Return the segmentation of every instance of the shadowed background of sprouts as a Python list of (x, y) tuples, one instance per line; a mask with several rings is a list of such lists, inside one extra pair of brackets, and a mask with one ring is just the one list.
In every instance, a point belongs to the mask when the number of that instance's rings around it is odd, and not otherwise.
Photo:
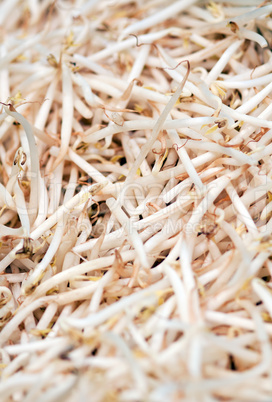
[(0, 47), (0, 222), (0, 311), (1, 401), (88, 401), (154, 401), (271, 401), (272, 271), (272, 158), (272, 56), (272, 5), (257, 0), (209, 1), (184, 0), (172, 1), (110, 1), (3, 0), (0, 5), (1, 42)]

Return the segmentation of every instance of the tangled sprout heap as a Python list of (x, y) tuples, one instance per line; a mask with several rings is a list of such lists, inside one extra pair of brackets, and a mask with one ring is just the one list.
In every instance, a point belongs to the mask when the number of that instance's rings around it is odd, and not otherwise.
[(188, 0), (100, 0), (1, 0), (0, 5), (0, 342), (1, 402), (90, 401), (94, 402), (235, 401), (272, 401), (272, 279), (272, 18), (272, 6), (269, 1), (255, 0), (206, 1)]

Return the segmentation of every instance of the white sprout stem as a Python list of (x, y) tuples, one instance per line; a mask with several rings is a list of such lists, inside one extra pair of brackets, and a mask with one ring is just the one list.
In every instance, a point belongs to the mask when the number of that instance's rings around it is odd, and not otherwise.
[[(79, 264), (68, 269), (55, 275), (55, 276), (40, 284), (35, 293), (36, 297), (46, 294), (47, 291), (64, 282), (72, 280), (75, 276), (82, 275), (86, 273), (94, 271), (98, 269), (105, 269), (112, 266), (116, 257), (113, 253), (112, 255), (98, 258), (98, 259)], [(124, 262), (131, 261), (129, 260), (134, 259), (136, 254), (135, 251), (130, 250), (126, 251), (120, 253), (121, 257)]]
[(263, 358), (261, 362), (251, 370), (250, 369), (251, 373), (261, 373), (269, 369), (271, 356), (271, 346), (269, 343), (269, 337), (265, 329), (264, 323), (260, 313), (255, 305), (254, 305), (248, 300), (240, 300), (240, 305), (246, 309), (252, 317), (253, 322), (254, 321), (256, 333), (257, 337), (260, 342), (261, 351), (263, 356)]
[(193, 212), (189, 220), (184, 229), (186, 236), (190, 237), (197, 232), (197, 228), (203, 216), (209, 209), (219, 194), (223, 191), (230, 181), (234, 179), (239, 177), (242, 173), (242, 168), (239, 169), (217, 179), (209, 185), (207, 186), (207, 190), (208, 190), (207, 194), (201, 202), (196, 208)]
[(190, 321), (190, 317), (189, 306), (183, 281), (180, 278), (173, 268), (172, 268), (167, 264), (165, 264), (164, 268), (164, 272), (169, 280), (170, 283), (173, 288), (174, 292), (175, 292), (176, 298), (177, 307), (180, 319), (182, 322), (189, 323)]
[(272, 90), (272, 82), (269, 83), (269, 84), (254, 96), (251, 98), (241, 106), (235, 110), (237, 111), (237, 112), (246, 114), (248, 113), (257, 106), (258, 106), (259, 103), (265, 99), (265, 97), (269, 95)]
[(49, 366), (46, 371), (45, 369), (43, 373), (46, 376), (51, 374), (52, 376), (52, 367), (50, 371), (50, 367), (52, 359), (56, 357), (60, 353), (63, 351), (67, 350), (67, 347), (69, 343), (68, 339), (66, 338), (67, 339), (63, 339), (63, 344), (60, 346), (54, 346), (48, 350), (43, 354), (42, 358), (37, 361), (32, 361), (29, 365), (29, 370), (34, 372), (37, 370), (41, 370), (42, 367), (43, 369), (45, 365), (49, 363)]
[(256, 236), (258, 235), (258, 231), (255, 224), (254, 223), (250, 214), (238, 195), (235, 189), (231, 183), (226, 186), (226, 191), (231, 199), (234, 207), (237, 211), (238, 217), (246, 226), (248, 230), (252, 235)]
[(8, 398), (10, 399), (12, 394), (16, 393), (17, 392), (24, 391), (32, 387), (40, 381), (40, 373), (38, 374), (31, 373), (27, 374), (23, 374), (21, 373), (7, 378), (0, 386), (1, 397), (6, 399)]
[(58, 309), (58, 304), (53, 302), (46, 307), (46, 309), (42, 317), (36, 327), (37, 330), (41, 330), (46, 329), (49, 327), (50, 323), (55, 315)]
[(25, 80), (22, 86), (21, 85), (22, 91), (30, 87), (34, 84), (36, 88), (43, 87), (48, 83), (51, 81), (52, 68), (45, 68), (38, 71), (32, 75), (32, 76)]
[[(110, 255), (112, 256), (100, 258), (96, 260), (81, 264), (58, 274), (40, 285), (39, 286), (36, 291), (36, 298), (38, 295), (45, 294), (49, 290), (61, 283), (71, 279), (75, 276), (101, 268), (105, 268), (111, 266), (115, 260), (115, 255)], [(43, 305), (47, 304), (49, 300), (54, 301), (59, 298), (56, 296), (51, 296), (49, 299), (45, 296), (38, 299), (26, 306), (22, 305), (20, 309), (0, 334), (0, 345), (4, 343), (18, 326), (29, 314), (31, 312)], [(135, 252), (130, 251), (120, 253), (124, 262), (128, 261), (135, 256)], [(165, 281), (161, 281), (153, 286), (155, 291), (163, 285)], [(135, 298), (137, 300), (146, 294), (145, 293)], [(80, 298), (80, 292), (84, 292), (81, 288), (78, 293)], [(86, 292), (91, 292), (88, 288)], [(121, 309), (124, 307), (121, 303)]]
[[(61, 345), (63, 342), (63, 338), (59, 338), (51, 339), (47, 338), (47, 339), (35, 341), (34, 340), (30, 343), (20, 344), (8, 345), (4, 348), (8, 353), (10, 355), (18, 355), (22, 353), (26, 353), (45, 350), (49, 347), (48, 346), (52, 347), (57, 345)], [(55, 306), (55, 303), (53, 303), (48, 306), (48, 308), (52, 306)]]
[(69, 149), (68, 154), (68, 155), (73, 162), (84, 171), (94, 180), (98, 183), (105, 183), (108, 179), (101, 173), (96, 169), (89, 163), (86, 161), (80, 156), (73, 151), (74, 150)]
[(145, 65), (149, 55), (151, 47), (150, 45), (147, 45), (142, 47), (136, 59), (128, 78), (128, 82), (130, 82), (139, 77)]
[[(246, 360), (247, 361), (252, 364), (257, 364), (259, 361), (259, 354), (254, 351), (247, 349), (239, 344), (235, 344), (232, 340), (225, 339), (221, 339), (217, 337), (212, 334), (205, 334), (210, 340), (212, 344), (213, 343), (223, 349), (236, 356)], [(256, 339), (256, 335), (254, 333), (255, 337)]]
[[(39, 238), (48, 230), (53, 226), (60, 220), (63, 219), (64, 215), (69, 213), (69, 211), (76, 207), (81, 206), (82, 209), (86, 202), (92, 194), (94, 194), (102, 189), (107, 183), (104, 182), (104, 184), (95, 184), (82, 190), (71, 199), (65, 204), (61, 206), (45, 221), (30, 234), (30, 238), (34, 240)], [(0, 263), (0, 273), (15, 259), (16, 253), (22, 246), (22, 242), (14, 248)]]
[(23, 169), (23, 167), (22, 163), (25, 158), (25, 155), (22, 147), (19, 147), (14, 155), (12, 167), (9, 175), (9, 179), (7, 183), (6, 184), (6, 191), (9, 195), (14, 193), (14, 187), (17, 180), (20, 174)]
[(37, 0), (29, 0), (28, 5), (30, 9), (32, 17), (32, 23), (37, 21), (37, 20), (39, 16), (39, 5)]
[(29, 145), (31, 170), (30, 175), (31, 188), (30, 193), (30, 198), (28, 207), (30, 223), (32, 223), (36, 218), (38, 211), (38, 204), (40, 192), (39, 189), (39, 179), (40, 173), (39, 162), (39, 158), (38, 151), (36, 147), (34, 136), (32, 128), (30, 124), (20, 113), (16, 112), (14, 108), (4, 106), (5, 112), (16, 120), (21, 123), (25, 131)]
[(36, 228), (45, 221), (47, 216), (48, 210), (48, 206), (49, 202), (48, 195), (44, 178), (41, 178), (40, 176), (40, 193), (39, 208), (38, 215), (34, 223), (33, 224), (33, 229)]
[(121, 37), (122, 38), (132, 33), (135, 33), (141, 30), (144, 30), (162, 22), (174, 15), (176, 16), (179, 13), (198, 1), (199, 0), (180, 0), (167, 7), (153, 15), (135, 23), (129, 26), (123, 30)]
[[(88, 58), (83, 56), (79, 54), (74, 54), (73, 59), (78, 63), (85, 67), (86, 67), (91, 71), (92, 71), (97, 74), (102, 75), (107, 75), (111, 76), (113, 75), (111, 71), (102, 67), (101, 65)], [(85, 82), (85, 79), (80, 75), (83, 79)], [(74, 75), (76, 76), (79, 74), (78, 73)]]
[(263, 302), (270, 316), (272, 316), (272, 300), (271, 291), (266, 285), (264, 281), (258, 278), (254, 278), (251, 283), (254, 291)]
[(18, 181), (16, 181), (14, 188), (15, 197), (15, 201), (17, 210), (21, 223), (22, 226), (25, 232), (27, 237), (29, 237), (30, 233), (30, 223), (27, 209), (25, 199), (23, 192), (20, 187)]
[[(213, 323), (224, 325), (228, 325), (232, 327), (243, 328), (241, 329), (251, 330), (251, 331), (255, 329), (255, 324), (251, 319), (245, 318), (242, 317), (234, 314), (221, 312), (217, 311), (213, 311), (207, 310), (205, 314), (205, 318), (209, 321)], [(272, 325), (270, 324), (264, 324), (266, 332), (270, 335), (272, 335)]]
[(182, 271), (185, 288), (187, 292), (188, 295), (192, 294), (192, 291), (196, 288), (195, 285), (195, 281), (193, 273), (191, 264), (192, 256), (192, 252), (191, 251), (194, 245), (188, 244), (189, 240), (184, 237), (182, 237), (180, 251), (180, 266)]
[(47, 211), (49, 215), (53, 214), (59, 206), (61, 198), (61, 181), (63, 174), (64, 163), (63, 161), (58, 165), (57, 165), (54, 171), (54, 174), (52, 175), (51, 176), (49, 192), (48, 196), (49, 200), (48, 211)]
[[(185, 67), (181, 64), (177, 66), (177, 64), (176, 60), (169, 56), (169, 55), (162, 47), (158, 45), (158, 48), (163, 58), (163, 61), (167, 63), (167, 66), (171, 68), (165, 69), (165, 72), (172, 78), (176, 81), (179, 82), (182, 80), (186, 72), (184, 68)], [(198, 88), (198, 86), (188, 80), (185, 84), (184, 88), (189, 91), (193, 94), (198, 98), (202, 100), (205, 100), (205, 96), (204, 98), (202, 91)]]
[[(212, 42), (206, 38), (196, 33), (192, 32), (190, 36), (190, 41), (197, 44), (198, 45), (202, 47), (206, 47), (212, 44)], [(202, 67), (197, 67), (200, 68)]]
[(95, 96), (92, 91), (90, 86), (83, 76), (78, 73), (75, 73), (73, 76), (73, 81), (81, 88), (84, 98), (88, 105), (93, 106), (94, 106), (97, 104)]
[[(114, 85), (108, 83), (108, 79), (112, 77), (104, 76), (99, 76), (95, 75), (91, 77), (86, 76), (86, 79), (93, 91), (98, 91), (107, 94), (107, 96), (110, 96), (117, 99), (121, 97), (122, 95), (121, 90), (116, 88), (116, 86), (112, 86)], [(125, 84), (122, 80), (122, 86), (125, 91)], [(103, 104), (102, 100), (98, 97), (99, 103)], [(105, 79), (101, 80), (101, 78), (102, 77)]]
[(202, 19), (206, 21), (207, 22), (212, 23), (216, 22), (216, 20), (210, 11), (205, 9), (201, 7), (195, 6), (191, 6), (190, 9), (190, 14), (202, 20)]
[[(63, 305), (67, 305), (67, 303), (72, 303), (75, 301), (85, 301), (89, 299), (93, 300), (95, 293), (98, 289), (100, 284), (100, 281), (98, 281), (82, 287), (77, 288), (79, 289), (74, 289), (69, 292), (69, 294), (66, 292), (62, 292), (59, 296), (58, 301), (58, 305), (62, 306)], [(97, 294), (96, 295), (98, 300), (99, 300), (99, 296), (100, 290), (102, 294), (103, 292), (103, 286), (102, 285)], [(110, 279), (111, 275), (110, 273), (106, 278)]]
[(246, 264), (247, 267), (248, 265), (252, 259), (249, 252), (246, 247), (244, 243), (240, 237), (237, 232), (228, 222), (224, 221), (220, 221), (218, 224), (228, 236), (232, 239), (233, 243), (237, 249), (238, 249)]
[[(206, 102), (212, 107), (222, 109), (219, 116), (225, 118), (229, 121), (231, 118), (233, 121), (232, 125), (236, 119), (240, 121), (246, 122), (254, 126), (260, 127), (265, 127), (272, 128), (272, 124), (270, 121), (256, 117), (251, 116), (241, 112), (240, 110), (234, 110), (228, 106), (224, 105), (219, 97), (217, 97), (211, 93), (205, 85), (201, 85), (202, 88), (205, 95)], [(255, 96), (255, 104), (258, 103), (268, 95), (263, 96), (263, 94), (259, 95), (260, 93)], [(256, 96), (260, 95), (257, 99), (256, 103)], [(265, 90), (268, 88), (266, 86)], [(228, 124), (231, 125), (231, 123)]]
[(187, 367), (188, 365), (188, 370), (193, 378), (200, 378), (201, 374), (202, 374), (203, 344), (203, 336), (200, 331), (198, 334), (197, 332), (192, 335), (192, 339), (191, 344), (188, 351), (188, 360)]
[(40, 130), (44, 130), (45, 125), (48, 118), (49, 113), (52, 106), (53, 101), (55, 93), (58, 80), (58, 77), (55, 77), (49, 86), (45, 96), (45, 99), (36, 117), (34, 126)]
[(114, 274), (114, 269), (113, 269), (109, 271), (95, 284), (97, 284), (96, 288), (94, 285), (94, 293), (90, 302), (89, 306), (88, 311), (93, 313), (99, 310), (99, 307), (104, 290), (105, 286), (106, 286), (112, 281)]
[(72, 131), (73, 113), (73, 91), (71, 73), (67, 65), (63, 61), (62, 66), (62, 114), (61, 137), (61, 142), (60, 153), (55, 161), (54, 166), (55, 167), (63, 160), (67, 153), (69, 146)]
[(73, 165), (71, 169), (70, 177), (69, 179), (69, 183), (66, 189), (63, 203), (66, 204), (69, 200), (73, 198), (77, 185), (78, 175), (78, 171), (76, 167), (76, 166)]
[(3, 1), (0, 8), (0, 15), (1, 15), (0, 19), (0, 23), (2, 26), (4, 22), (10, 13), (16, 6), (19, 1), (17, 0), (5, 0), (7, 1)]
[(2, 208), (5, 205), (9, 208), (13, 210), (16, 210), (16, 207), (13, 199), (11, 195), (4, 185), (1, 182), (0, 185), (0, 204)]
[(101, 184), (95, 184), (89, 187), (84, 188), (77, 194), (66, 203), (62, 205), (39, 227), (34, 230), (31, 234), (31, 238), (36, 239), (42, 236), (42, 234), (53, 227), (59, 220), (63, 219), (64, 214), (68, 214), (73, 208), (82, 206), (82, 209), (88, 199), (94, 194), (99, 191), (105, 186), (106, 182), (105, 182)]
[(265, 119), (269, 119), (271, 117), (272, 113), (272, 103), (270, 103), (269, 106), (265, 107), (267, 108), (259, 114), (258, 118)]
[(266, 220), (272, 210), (272, 202), (271, 202), (267, 204), (263, 210), (260, 217), (261, 220)]
[[(134, 139), (130, 139), (128, 145), (133, 155), (133, 159), (131, 162), (131, 166), (139, 154), (140, 152), (140, 148), (136, 141)], [(146, 160), (144, 160), (140, 165), (140, 169), (143, 176), (148, 176), (150, 173), (151, 175), (151, 170)]]
[(148, 269), (149, 265), (143, 243), (137, 231), (134, 227), (134, 224), (132, 220), (128, 218), (124, 211), (121, 208), (117, 201), (113, 198), (109, 198), (106, 202), (113, 214), (122, 226), (127, 234), (130, 241), (138, 255), (142, 265), (143, 269)]
[(182, 197), (175, 202), (168, 206), (151, 215), (150, 215), (143, 219), (134, 223), (134, 225), (135, 229), (140, 230), (145, 228), (149, 225), (153, 223), (161, 220), (167, 218), (172, 215), (194, 202), (194, 198), (189, 195)]
[(225, 51), (218, 61), (211, 70), (205, 80), (206, 84), (209, 86), (212, 82), (216, 80), (227, 64), (230, 59), (233, 55), (238, 49), (241, 45), (243, 41), (237, 41), (233, 43), (225, 50)]
[(251, 88), (269, 84), (271, 82), (272, 78), (272, 73), (269, 74), (265, 75), (264, 75), (260, 77), (252, 79), (246, 80), (233, 80), (233, 81), (230, 79), (222, 81), (215, 81), (215, 83), (227, 89), (229, 88), (231, 89), (233, 88), (238, 89)]
[(268, 46), (268, 44), (265, 38), (257, 33), (244, 28), (239, 28), (238, 35), (240, 38), (244, 38), (257, 43), (263, 48), (267, 46)]
[[(234, 17), (235, 18), (229, 18), (219, 22), (212, 25), (212, 32), (216, 32), (217, 30), (224, 29), (226, 28), (229, 22), (233, 22), (237, 23), (238, 27), (241, 25), (244, 25), (251, 20), (264, 16), (270, 13), (271, 13), (272, 6), (264, 6), (266, 7), (262, 7), (254, 8), (253, 10)], [(198, 32), (202, 32), (202, 35), (211, 32), (211, 28), (210, 24), (206, 24), (202, 27), (198, 27)], [(239, 0), (237, 0), (234, 5), (238, 5), (238, 1), (241, 4)], [(217, 0), (220, 4), (223, 0)], [(256, 7), (256, 3), (251, 4)]]
[(246, 155), (240, 151), (239, 151), (235, 149), (224, 147), (218, 144), (219, 143), (215, 143), (200, 141), (196, 141), (188, 140), (186, 143), (186, 147), (194, 149), (205, 150), (207, 151), (218, 152), (224, 155), (224, 154), (229, 156), (238, 162), (238, 164), (245, 165), (243, 164), (256, 165), (256, 160), (251, 156)]
[(56, 335), (60, 329), (60, 323), (63, 318), (68, 316), (71, 315), (72, 312), (74, 307), (73, 303), (69, 304), (66, 304), (68, 305), (64, 306), (57, 319), (54, 326), (48, 335), (47, 339), (59, 339), (54, 337), (56, 337)]
[(81, 6), (79, 10), (75, 9), (75, 11), (73, 13), (75, 18), (81, 15), (83, 15), (89, 13), (95, 6), (98, 2), (100, 0), (88, 0), (86, 3)]
[[(1, 91), (1, 95), (2, 99), (8, 99), (10, 96), (10, 80), (9, 76), (10, 76), (9, 70), (6, 65), (6, 68), (1, 68), (0, 71), (0, 79)], [(2, 44), (0, 49), (0, 53), (2, 58), (6, 56), (7, 52), (7, 50), (4, 44)], [(2, 13), (1, 16), (2, 18)]]
[(26, 231), (24, 227), (22, 226), (19, 228), (11, 228), (2, 224), (0, 224), (0, 235), (1, 237), (8, 236), (22, 236), (26, 234)]
[(185, 148), (181, 142), (180, 138), (177, 133), (176, 130), (172, 129), (173, 130), (168, 130), (168, 134), (171, 140), (173, 145), (175, 144), (177, 148), (177, 152), (182, 163), (186, 171), (199, 192), (203, 192), (204, 190), (204, 186), (193, 165), (191, 161)]
[(7, 53), (7, 55), (2, 58), (0, 62), (0, 68), (2, 68), (9, 64), (9, 63), (21, 54), (22, 54), (28, 49), (32, 47), (36, 44), (41, 40), (41, 36), (42, 35), (38, 34), (26, 40), (22, 43), (17, 46), (12, 50)]
[(188, 76), (189, 72), (189, 64), (187, 73), (173, 95), (161, 114), (153, 129), (150, 137), (141, 149), (141, 151), (133, 165), (127, 177), (126, 182), (128, 183), (133, 180), (139, 167), (150, 150), (152, 146), (156, 140), (158, 135), (162, 128), (163, 124), (171, 110), (174, 106), (178, 100)]
[(112, 317), (112, 316), (127, 310), (130, 306), (135, 305), (141, 301), (146, 295), (151, 295), (155, 293), (159, 290), (165, 288), (169, 283), (169, 279), (165, 278), (152, 285), (147, 289), (142, 290), (128, 296), (111, 305), (110, 305), (96, 313), (81, 319), (72, 318), (68, 318), (65, 320), (67, 324), (76, 328), (85, 328), (89, 326), (94, 327), (102, 323)]
[(212, 56), (217, 54), (222, 51), (226, 48), (232, 43), (232, 40), (229, 36), (228, 38), (218, 41), (218, 43), (212, 45), (204, 49), (199, 50), (199, 51), (194, 53), (187, 56), (186, 57), (191, 64), (198, 64), (200, 60), (204, 60), (205, 58), (212, 57)]
[(63, 235), (65, 227), (65, 217), (63, 220), (59, 220), (52, 239), (50, 244), (41, 262), (37, 264), (33, 272), (29, 276), (25, 282), (24, 282), (22, 290), (26, 292), (28, 288), (36, 285), (42, 277), (45, 271), (48, 267), (51, 261), (55, 255), (60, 245)]
[[(125, 121), (122, 126), (115, 125), (111, 125), (89, 135), (86, 140), (94, 143), (110, 135), (121, 132), (141, 130), (153, 129), (154, 130), (157, 123), (155, 119), (146, 119), (142, 121), (136, 120)], [(214, 124), (216, 118), (212, 117), (205, 116), (201, 117), (197, 117), (181, 119), (170, 120), (166, 120), (162, 125), (161, 130), (178, 129), (182, 128), (200, 126), (207, 124)]]
[[(57, 385), (55, 385), (54, 389), (50, 388), (46, 390), (47, 391), (42, 390), (42, 394), (39, 398), (40, 402), (45, 402), (54, 400), (56, 397), (59, 401), (60, 400), (66, 397), (68, 393), (72, 390), (75, 385), (77, 381), (77, 377), (76, 375), (72, 373), (73, 374), (68, 374), (61, 376), (63, 377), (59, 382)], [(48, 378), (51, 374), (51, 371), (48, 370)]]
[(236, 75), (230, 78), (226, 78), (225, 82), (232, 81), (238, 81), (242, 82), (245, 80), (250, 80), (254, 78), (261, 77), (271, 72), (272, 68), (271, 64), (272, 56), (270, 55), (268, 60), (269, 61), (264, 64), (257, 67), (252, 71), (253, 70), (248, 70), (243, 73), (239, 74)]
[[(104, 59), (119, 52), (127, 49), (132, 47), (136, 45), (136, 39), (133, 37), (116, 43), (98, 52), (93, 54), (89, 57), (91, 61), (95, 61), (96, 62), (102, 59)], [(153, 43), (153, 42), (166, 36), (170, 33), (174, 31), (175, 33), (176, 29), (174, 28), (170, 29), (165, 29), (157, 32), (141, 35), (138, 36), (138, 42), (139, 44), (143, 43), (148, 44)]]
[(34, 135), (40, 140), (46, 144), (51, 146), (55, 145), (57, 140), (53, 138), (46, 135), (46, 133), (43, 133), (45, 132), (41, 130), (36, 127), (33, 127)]
[(6, 305), (11, 299), (12, 301), (12, 297), (13, 297), (11, 292), (10, 289), (4, 286), (0, 286), (0, 292), (1, 296), (2, 294), (4, 295), (5, 303)]
[[(223, 104), (222, 105), (222, 117), (226, 116), (224, 115), (228, 115), (230, 116), (235, 120), (237, 119), (238, 121), (248, 123), (255, 127), (263, 127), (272, 128), (272, 123), (271, 121), (245, 114), (246, 113), (241, 113), (240, 110), (234, 110), (227, 106)], [(257, 104), (262, 100), (259, 98), (263, 97), (261, 96), (257, 99), (255, 99), (254, 103)], [(263, 98), (265, 98), (266, 94)]]
[[(120, 242), (120, 237), (121, 239), (124, 233), (125, 233), (124, 228), (121, 228), (117, 230), (108, 234), (104, 237), (103, 243), (100, 250), (104, 250), (104, 249), (117, 247), (117, 246)], [(91, 239), (85, 243), (79, 244), (75, 246), (72, 250), (76, 253), (82, 253), (89, 250), (93, 248), (99, 240), (100, 239)]]
[[(184, 173), (185, 173), (185, 170), (183, 166), (180, 165), (178, 166), (168, 170), (160, 171), (156, 176), (159, 182), (161, 183), (172, 178)], [(207, 152), (203, 154), (196, 157), (196, 158), (192, 159), (192, 162), (195, 167), (198, 167), (205, 164), (206, 163), (210, 162), (216, 158), (216, 154), (212, 152)], [(138, 183), (141, 185), (149, 185), (153, 183), (154, 179), (153, 174), (152, 176), (140, 177), (138, 179)]]
[(262, 7), (259, 8), (256, 8), (253, 10), (246, 13), (244, 13), (232, 19), (232, 21), (239, 23), (244, 24), (250, 20), (251, 20), (267, 15), (272, 12), (272, 6), (270, 5)]
[(130, 349), (127, 344), (122, 338), (111, 331), (104, 334), (104, 338), (112, 343), (116, 345), (116, 346), (124, 356), (126, 359), (131, 369), (132, 375), (134, 378), (135, 383), (136, 383), (139, 390), (144, 393), (147, 389), (147, 380), (145, 375), (144, 374), (143, 370), (133, 355)]
[[(188, 191), (191, 186), (191, 182), (189, 178), (182, 181), (168, 191), (163, 194), (163, 199), (165, 203), (168, 203), (172, 201), (172, 199), (179, 195), (180, 195), (186, 191)], [(209, 176), (214, 174), (215, 176), (223, 169), (220, 167), (216, 168), (213, 168), (199, 174), (199, 176), (203, 179), (204, 179)]]
[[(74, 97), (74, 109), (79, 112), (79, 114), (83, 117), (87, 119), (91, 119), (93, 117), (93, 113), (88, 106), (86, 106), (84, 102), (75, 94)], [(76, 129), (76, 125), (78, 125), (78, 123), (74, 120), (73, 119), (73, 124), (74, 124), (73, 128)], [(78, 127), (79, 129), (79, 126)]]
[(164, 243), (168, 238), (173, 236), (182, 230), (183, 224), (182, 220), (178, 219), (180, 214), (178, 212), (177, 214), (167, 220), (165, 224), (160, 231), (159, 231), (155, 234), (149, 239), (145, 242), (144, 247), (147, 253), (152, 255), (152, 250), (153, 252), (156, 250), (160, 249), (164, 247)]
[[(27, 364), (29, 357), (26, 353), (24, 353), (18, 356), (13, 359), (10, 365), (9, 365), (5, 368), (4, 369), (2, 374), (4, 378), (6, 377), (7, 379), (10, 375), (11, 376), (16, 373), (17, 370), (23, 365)], [(1, 397), (3, 396), (3, 392), (1, 392)], [(3, 391), (3, 390), (4, 389), (0, 390)]]
[(247, 273), (247, 277), (249, 278), (255, 276), (260, 270), (268, 257), (269, 257), (270, 253), (270, 252), (265, 251), (265, 252), (260, 253), (251, 263)]
[(3, 345), (9, 338), (12, 333), (29, 314), (34, 311), (34, 310), (39, 308), (45, 304), (47, 304), (47, 300), (44, 299), (46, 298), (42, 298), (37, 300), (30, 304), (22, 310), (15, 315), (9, 323), (3, 330), (0, 335), (0, 345)]

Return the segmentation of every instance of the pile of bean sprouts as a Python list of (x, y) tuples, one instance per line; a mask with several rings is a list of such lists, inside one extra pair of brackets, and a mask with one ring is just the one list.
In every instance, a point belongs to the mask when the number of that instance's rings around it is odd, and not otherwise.
[(132, 402), (197, 401), (272, 401), (272, 100), (272, 5), (262, 0), (199, 1), (195, 0), (56, 0), (2, 0), (0, 4), (0, 273), (0, 389), (1, 401), (47, 402), (52, 401)]

